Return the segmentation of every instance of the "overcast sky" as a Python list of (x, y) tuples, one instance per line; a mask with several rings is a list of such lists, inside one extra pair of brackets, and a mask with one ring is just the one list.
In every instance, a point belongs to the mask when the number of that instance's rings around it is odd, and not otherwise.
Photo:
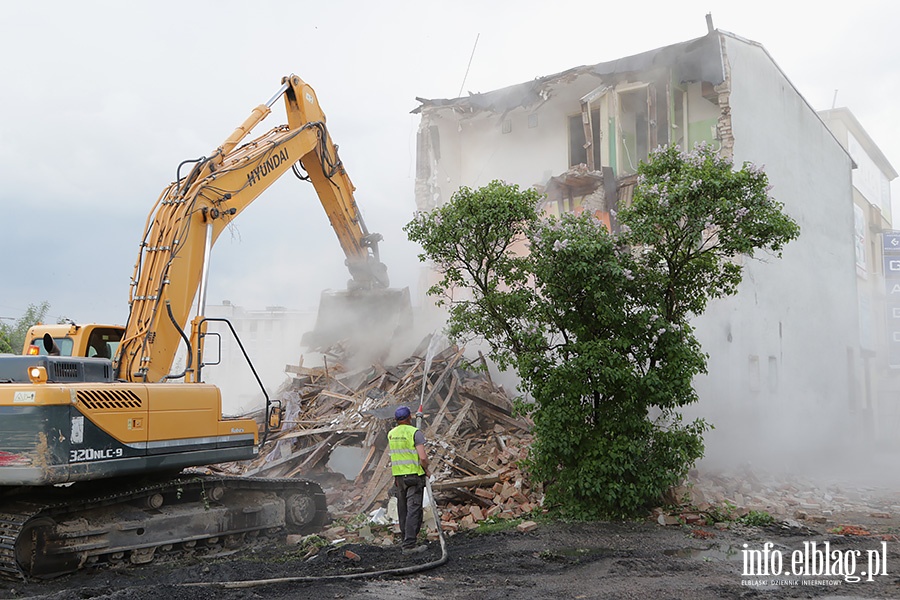
[[(296, 73), (316, 89), (370, 230), (383, 233), (382, 255), (395, 285), (417, 287), (417, 250), (400, 230), (414, 212), (415, 97), (449, 98), (470, 92), (483, 92), (583, 65), (611, 60), (705, 35), (705, 14), (711, 10), (716, 27), (762, 44), (814, 109), (848, 106), (894, 166), (900, 169), (900, 45), (897, 38), (900, 3), (861, 0), (835, 9), (821, 3), (656, 1), (625, 4), (520, 0), (513, 2), (230, 1), (4, 1), (0, 35), (0, 115), (0, 223), (0, 317), (19, 317), (29, 304), (49, 301), (51, 320), (65, 316), (81, 322), (125, 322), (128, 287), (147, 213), (182, 161), (210, 154), (258, 104), (270, 99), (285, 74)], [(311, 186), (287, 175), (242, 214), (213, 250), (209, 302), (228, 300), (251, 310), (276, 305), (299, 309), (315, 307), (322, 288), (343, 288), (348, 278), (341, 251)], [(281, 103), (257, 134), (283, 121)], [(895, 200), (900, 197), (897, 181), (891, 187)]]

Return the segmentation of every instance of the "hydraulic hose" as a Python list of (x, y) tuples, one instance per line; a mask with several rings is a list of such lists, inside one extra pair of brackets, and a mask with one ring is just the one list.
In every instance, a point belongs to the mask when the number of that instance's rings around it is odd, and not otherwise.
[(191, 369), (192, 363), (193, 353), (190, 340), (185, 333), (174, 316), (171, 307), (170, 301), (166, 299), (166, 307), (169, 318), (187, 346), (187, 364), (184, 370), (179, 374), (171, 374), (164, 376), (162, 381), (173, 379), (178, 379), (184, 377), (187, 372)]

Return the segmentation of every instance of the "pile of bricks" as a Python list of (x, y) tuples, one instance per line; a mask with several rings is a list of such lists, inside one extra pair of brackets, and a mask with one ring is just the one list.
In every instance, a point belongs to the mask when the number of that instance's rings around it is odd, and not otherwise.
[(744, 468), (729, 472), (704, 470), (693, 470), (684, 485), (671, 490), (670, 506), (679, 507), (666, 511), (659, 508), (654, 514), (660, 524), (669, 525), (688, 524), (703, 521), (706, 514), (730, 512), (738, 518), (754, 511), (768, 513), (777, 520), (791, 519), (812, 524), (824, 525), (836, 523), (848, 515), (866, 515), (870, 517), (888, 519), (900, 512), (900, 503), (895, 493), (888, 493), (883, 489), (831, 482), (825, 483), (793, 475), (780, 475)]
[[(518, 467), (531, 441), (530, 421), (515, 414), (508, 392), (491, 380), (482, 354), (467, 360), (463, 348), (448, 344), (436, 352), (431, 343), (431, 359), (427, 361), (429, 335), (410, 357), (393, 366), (373, 365), (350, 371), (338, 355), (330, 356), (320, 367), (286, 366), (290, 378), (275, 395), (284, 410), (284, 425), (276, 432), (271, 432), (257, 460), (247, 463), (219, 466), (223, 470), (250, 476), (275, 477), (303, 477), (319, 481), (326, 493), (332, 515), (344, 519), (388, 506), (392, 481), (386, 433), (394, 426), (393, 411), (400, 405), (409, 406), (414, 415), (422, 401), (423, 419), (436, 502), (443, 507), (441, 517), (444, 529), (451, 532), (474, 527), (489, 518), (511, 519), (527, 515), (539, 505), (539, 490), (531, 490)], [(328, 464), (331, 453), (340, 446), (355, 447), (364, 458), (354, 477), (333, 473)]]
[(524, 458), (531, 438), (528, 434), (514, 438), (506, 435), (504, 443), (488, 450), (492, 457), (490, 464), (496, 461), (506, 465), (488, 476), (439, 480), (432, 485), (438, 504), (443, 506), (441, 514), (441, 523), (444, 531), (451, 532), (476, 528), (487, 519), (512, 519), (523, 518), (540, 508), (541, 491), (531, 489), (516, 465), (519, 459)]

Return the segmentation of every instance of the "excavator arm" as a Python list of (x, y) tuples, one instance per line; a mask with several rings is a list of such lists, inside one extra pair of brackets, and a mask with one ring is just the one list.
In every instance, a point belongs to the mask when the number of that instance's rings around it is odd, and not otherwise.
[[(189, 382), (199, 381), (197, 365), (201, 362), (208, 269), (211, 248), (225, 228), (267, 188), (289, 170), (312, 183), (342, 247), (352, 279), (351, 288), (377, 291), (389, 287), (386, 266), (379, 261), (378, 244), (382, 236), (368, 232), (353, 196), (354, 188), (325, 125), (326, 120), (313, 89), (297, 76), (283, 77), (281, 89), (265, 104), (256, 107), (248, 118), (208, 157), (182, 163), (176, 180), (163, 191), (150, 213), (134, 271), (129, 300), (130, 309), (124, 335), (114, 361), (117, 378), (134, 382), (154, 382), (183, 377)], [(251, 130), (271, 113), (271, 107), (283, 96), (288, 122), (244, 143)], [(181, 340), (187, 342), (190, 356), (184, 373), (169, 374)], [(189, 336), (184, 330), (196, 297), (198, 301), (197, 315), (192, 322)], [(192, 170), (182, 177), (181, 168), (193, 162)]]

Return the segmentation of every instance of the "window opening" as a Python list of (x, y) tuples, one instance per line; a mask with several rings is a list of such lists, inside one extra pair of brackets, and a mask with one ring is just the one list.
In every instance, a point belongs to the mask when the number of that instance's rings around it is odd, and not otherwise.
[(768, 392), (777, 392), (779, 379), (778, 372), (778, 362), (776, 356), (768, 356)]
[[(569, 117), (569, 137), (570, 141), (569, 152), (569, 167), (581, 164), (588, 164), (587, 156), (585, 128), (583, 114), (580, 113)], [(600, 123), (600, 108), (590, 110), (591, 131), (593, 137), (592, 152), (593, 163), (595, 170), (599, 169), (601, 164)]]
[(748, 370), (749, 382), (749, 388), (751, 392), (760, 392), (760, 363), (758, 355), (750, 355), (749, 358)]
[(673, 118), (672, 127), (673, 133), (672, 138), (675, 143), (685, 149), (687, 141), (685, 135), (686, 131), (685, 120), (685, 91), (679, 88), (674, 88), (673, 93)]
[(637, 89), (621, 91), (618, 94), (619, 117), (618, 122), (619, 135), (622, 152), (619, 168), (620, 174), (630, 174), (636, 172), (638, 163), (649, 155), (650, 135), (650, 128), (648, 86), (643, 86)]

